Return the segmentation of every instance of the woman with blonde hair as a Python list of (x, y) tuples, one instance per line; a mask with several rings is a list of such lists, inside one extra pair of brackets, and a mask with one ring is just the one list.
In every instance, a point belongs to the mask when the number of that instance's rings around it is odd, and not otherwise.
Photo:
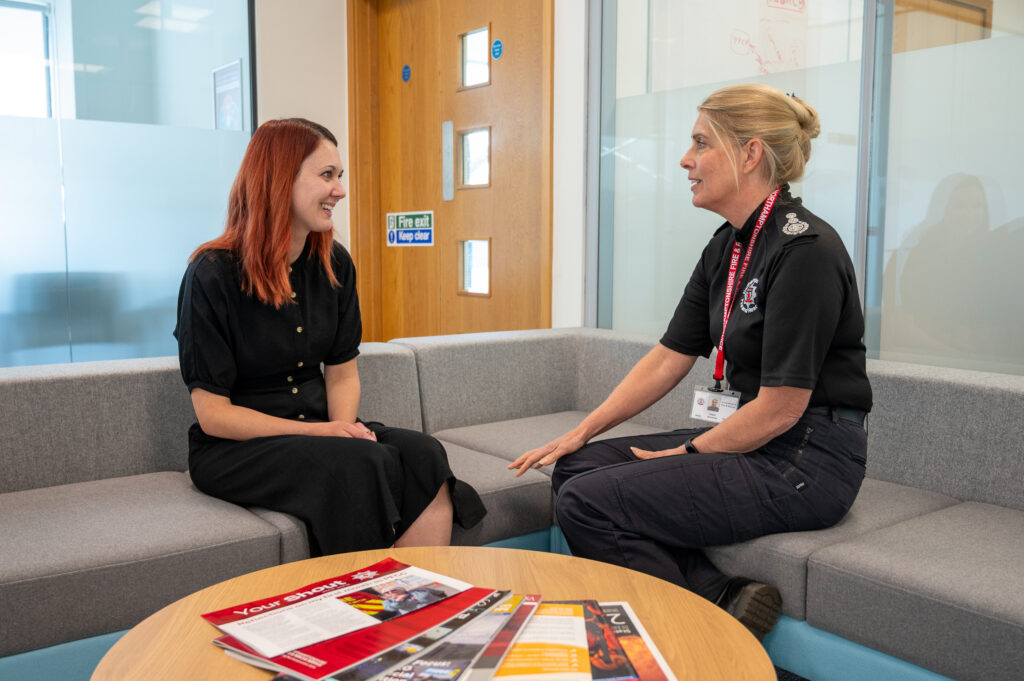
[[(782, 607), (778, 588), (746, 577), (727, 577), (712, 564), (702, 549), (779, 532), (820, 529), (837, 523), (851, 506), (863, 479), (866, 459), (866, 415), (873, 401), (865, 369), (864, 324), (852, 263), (837, 232), (789, 193), (789, 183), (801, 177), (820, 124), (815, 110), (798, 98), (760, 84), (719, 89), (699, 105), (690, 148), (679, 163), (691, 180), (692, 202), (725, 218), (701, 254), (665, 334), (604, 401), (572, 431), (519, 457), (509, 468), (525, 470), (555, 463), (556, 514), (573, 554), (637, 569), (683, 586), (728, 610), (760, 638), (773, 628)], [(714, 372), (693, 395), (693, 413), (715, 426), (591, 442), (592, 438), (647, 408), (678, 384), (710, 349), (717, 348)]]
[(180, 288), (176, 330), (181, 371), (198, 419), (189, 432), (189, 472), (198, 490), (240, 505), (259, 506), (295, 515), (307, 524), (311, 554), (316, 555), (392, 546), (449, 544), (453, 519), (468, 528), (486, 513), (474, 489), (454, 478), (443, 447), (435, 439), (418, 432), (357, 420), (361, 389), (357, 364), (362, 331), (353, 263), (347, 251), (333, 239), (332, 212), (346, 195), (341, 182), (343, 171), (335, 137), (324, 127), (303, 118), (264, 122), (253, 135), (230, 193), (226, 229), (221, 236), (198, 247), (191, 257)]

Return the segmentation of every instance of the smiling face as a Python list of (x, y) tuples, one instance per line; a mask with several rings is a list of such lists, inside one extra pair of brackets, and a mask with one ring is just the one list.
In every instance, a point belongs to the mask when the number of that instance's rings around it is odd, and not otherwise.
[(680, 166), (687, 171), (687, 176), (691, 183), (692, 201), (693, 205), (722, 214), (739, 189), (737, 173), (738, 150), (733, 148), (726, 139), (716, 136), (704, 114), (700, 114), (693, 127), (691, 146), (680, 162)]
[(332, 214), (337, 204), (346, 194), (341, 182), (343, 172), (337, 147), (328, 140), (322, 138), (317, 147), (303, 161), (293, 182), (291, 211), (293, 244), (304, 244), (306, 238), (310, 232), (328, 232), (333, 229)]

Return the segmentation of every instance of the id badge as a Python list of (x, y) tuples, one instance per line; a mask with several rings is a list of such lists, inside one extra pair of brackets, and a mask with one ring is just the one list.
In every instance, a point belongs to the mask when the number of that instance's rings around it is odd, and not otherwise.
[(691, 411), (691, 418), (710, 422), (719, 423), (735, 412), (739, 408), (740, 396), (739, 392), (729, 390), (719, 391), (713, 391), (709, 389), (695, 389), (693, 403)]

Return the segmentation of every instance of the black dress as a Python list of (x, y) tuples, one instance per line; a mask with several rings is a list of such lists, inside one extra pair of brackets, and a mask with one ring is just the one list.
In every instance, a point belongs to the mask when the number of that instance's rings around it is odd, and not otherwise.
[[(378, 442), (353, 438), (286, 435), (235, 441), (208, 436), (196, 422), (189, 431), (189, 471), (196, 487), (207, 494), (241, 505), (260, 506), (294, 515), (308, 524), (311, 554), (318, 555), (391, 546), (433, 500), (444, 481), (450, 482), (455, 521), (469, 528), (487, 513), (474, 489), (453, 477), (444, 448), (433, 438), (418, 432), (367, 422)], [(210, 251), (195, 259), (186, 270), (179, 292), (177, 337), (181, 372), (188, 389), (198, 388), (230, 398), (232, 403), (285, 419), (328, 421), (326, 386), (320, 366), (347, 363), (359, 354), (361, 327), (354, 266), (345, 248), (335, 243), (331, 262), (340, 286), (332, 287), (320, 261), (305, 250), (289, 269), (294, 302), (276, 310), (242, 291), (240, 262), (230, 251)]]

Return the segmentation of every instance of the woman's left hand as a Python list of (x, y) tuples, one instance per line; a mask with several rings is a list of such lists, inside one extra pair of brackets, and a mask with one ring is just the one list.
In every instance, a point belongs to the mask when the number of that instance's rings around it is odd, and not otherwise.
[(642, 450), (636, 447), (631, 447), (631, 450), (634, 455), (640, 459), (650, 459), (682, 454), (686, 451), (684, 447), (655, 451)]

